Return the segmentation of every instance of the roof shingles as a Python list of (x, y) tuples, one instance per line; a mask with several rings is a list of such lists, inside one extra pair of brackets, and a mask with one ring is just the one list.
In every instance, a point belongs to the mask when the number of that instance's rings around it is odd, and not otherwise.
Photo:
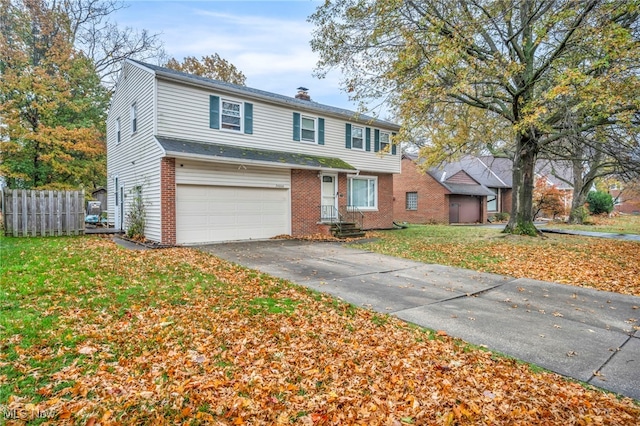
[(331, 169), (347, 171), (357, 171), (354, 167), (339, 158), (318, 156), (288, 152), (245, 148), (234, 146), (200, 142), (156, 136), (157, 140), (168, 155), (175, 156), (184, 156), (207, 157), (213, 160), (218, 160), (238, 162), (246, 161), (247, 162), (276, 163), (284, 166), (299, 167), (313, 169)]

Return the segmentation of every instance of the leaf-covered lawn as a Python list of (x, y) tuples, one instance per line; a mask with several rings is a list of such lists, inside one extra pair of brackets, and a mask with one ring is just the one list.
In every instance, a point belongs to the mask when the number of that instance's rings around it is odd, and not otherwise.
[(601, 290), (640, 296), (640, 243), (636, 242), (553, 234), (545, 234), (545, 238), (535, 238), (502, 234), (500, 229), (481, 227), (429, 225), (412, 225), (408, 229), (370, 233), (369, 236), (377, 237), (376, 241), (362, 245), (363, 248), (385, 254), (427, 262), (507, 275), (519, 278), (528, 278), (594, 288)]
[(574, 225), (561, 222), (551, 222), (546, 226), (549, 228), (586, 231), (625, 234), (640, 234), (640, 215), (617, 215), (612, 217), (606, 216), (593, 216), (589, 217), (587, 223), (580, 225)]
[(426, 424), (458, 425), (493, 424), (592, 424), (631, 425), (640, 419), (640, 408), (633, 401), (584, 387), (553, 374), (531, 370), (529, 366), (468, 345), (440, 333), (411, 327), (396, 319), (354, 307), (275, 278), (245, 269), (192, 249), (181, 248), (138, 252), (118, 248), (109, 238), (3, 239), (0, 301), (0, 404), (5, 413), (24, 419), (37, 414), (52, 416), (55, 424), (99, 424), (342, 425), (346, 424), (381, 425)]

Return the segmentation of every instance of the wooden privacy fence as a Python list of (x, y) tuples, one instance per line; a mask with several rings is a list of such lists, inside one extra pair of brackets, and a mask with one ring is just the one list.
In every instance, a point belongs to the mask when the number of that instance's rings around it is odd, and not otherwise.
[(84, 233), (84, 191), (47, 191), (25, 190), (5, 190), (3, 192), (3, 212), (5, 235), (10, 236), (47, 236), (76, 235)]

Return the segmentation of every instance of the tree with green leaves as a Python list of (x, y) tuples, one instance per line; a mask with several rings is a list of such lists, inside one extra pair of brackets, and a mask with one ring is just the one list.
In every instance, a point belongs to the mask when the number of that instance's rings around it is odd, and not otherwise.
[(190, 56), (185, 57), (182, 63), (173, 58), (170, 59), (165, 66), (168, 68), (212, 79), (224, 81), (230, 83), (244, 86), (246, 81), (245, 75), (232, 64), (225, 59), (221, 58), (217, 53), (213, 55), (203, 56), (201, 60)]
[(339, 68), (344, 75), (343, 86), (357, 101), (388, 99), (402, 125), (399, 140), (425, 140), (430, 147), (424, 154), (435, 159), (487, 149), (511, 152), (513, 160), (513, 210), (504, 232), (534, 235), (538, 232), (533, 224), (534, 167), (539, 154), (570, 137), (617, 127), (634, 133), (634, 117), (640, 109), (638, 18), (640, 11), (640, 0), (427, 0), (419, 2), (408, 0), (328, 0), (309, 18), (316, 25), (311, 46), (320, 56), (317, 73), (322, 78), (330, 69)]
[(105, 120), (109, 97), (107, 90), (102, 86), (92, 60), (73, 48), (68, 17), (49, 8), (45, 1), (37, 0), (11, 1), (1, 0), (0, 16), (0, 175), (4, 177), (9, 187), (31, 189), (93, 188), (105, 184)]

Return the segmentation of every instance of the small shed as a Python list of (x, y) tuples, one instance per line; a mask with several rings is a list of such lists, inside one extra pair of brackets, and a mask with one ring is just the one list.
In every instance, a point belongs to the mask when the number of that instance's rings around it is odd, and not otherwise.
[(95, 200), (100, 201), (100, 203), (102, 211), (108, 211), (107, 199), (108, 201), (107, 191), (104, 187), (100, 187), (91, 192), (92, 198)]

